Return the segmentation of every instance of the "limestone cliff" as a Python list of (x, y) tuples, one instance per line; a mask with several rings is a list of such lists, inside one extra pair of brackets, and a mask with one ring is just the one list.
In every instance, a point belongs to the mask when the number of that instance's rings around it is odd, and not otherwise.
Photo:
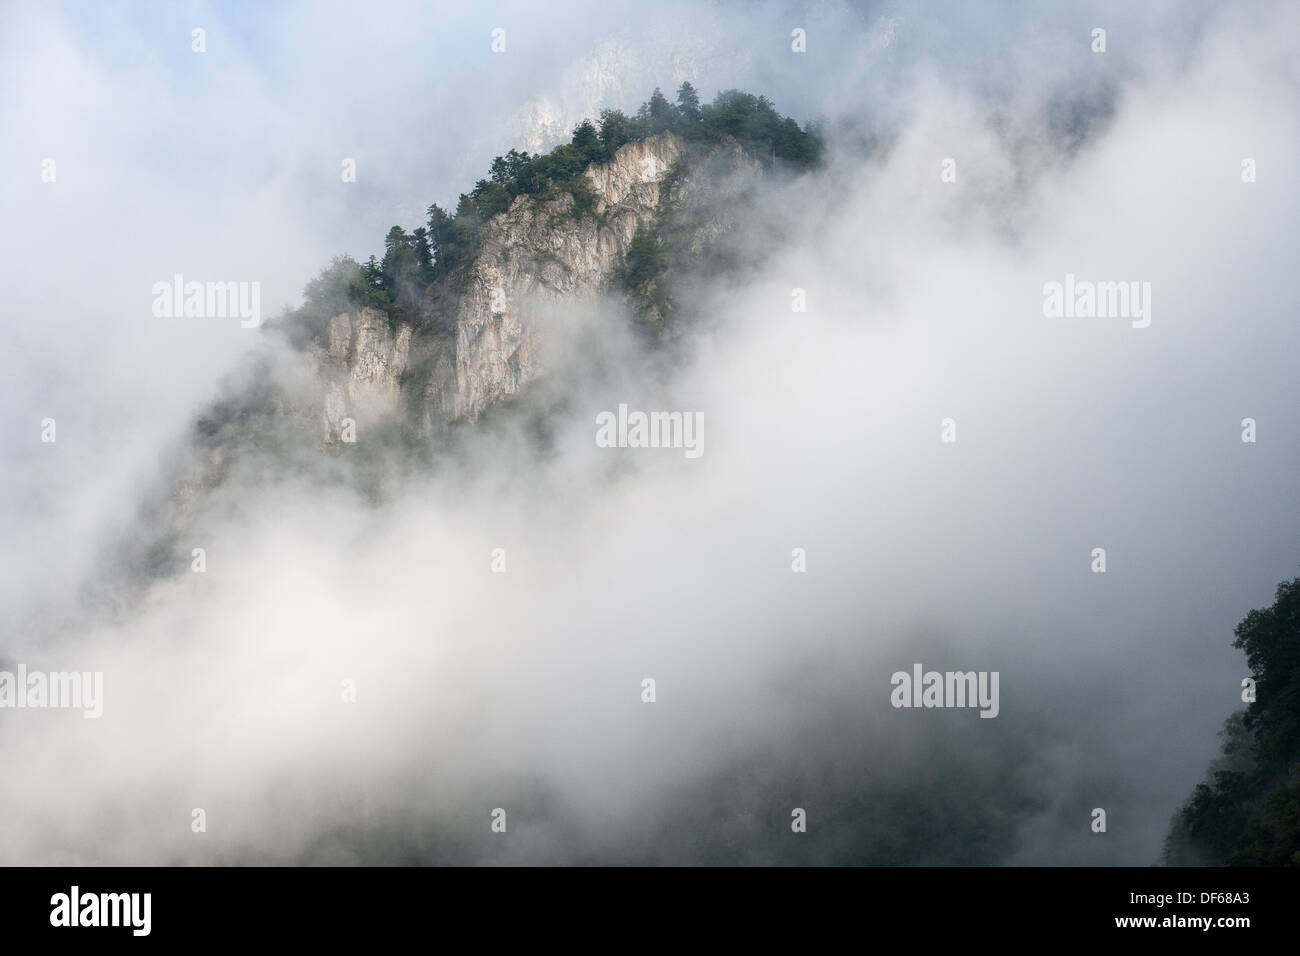
[(432, 435), (454, 421), (473, 419), (492, 403), (517, 392), (536, 375), (544, 360), (545, 338), (538, 320), (539, 308), (547, 303), (595, 301), (627, 251), (639, 224), (649, 224), (660, 209), (664, 184), (682, 152), (683, 141), (671, 132), (621, 146), (611, 161), (585, 170), (596, 196), (595, 213), (574, 217), (572, 194), (544, 202), (524, 194), (484, 225), (480, 247), (457, 290), (431, 289), (424, 307), (450, 335), (419, 336), (409, 325), (394, 324), (379, 310), (364, 307), (339, 313), (329, 323), (327, 342), (316, 350), (323, 390), (319, 414), (326, 441), (338, 441), (346, 418), (359, 427), (393, 413), (402, 413), (421, 435)]

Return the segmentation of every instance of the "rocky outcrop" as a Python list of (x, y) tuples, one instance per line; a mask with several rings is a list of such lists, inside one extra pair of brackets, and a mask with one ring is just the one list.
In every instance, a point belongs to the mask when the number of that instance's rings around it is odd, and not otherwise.
[(326, 441), (339, 440), (345, 419), (371, 421), (392, 411), (400, 401), (403, 377), (407, 371), (410, 358), (412, 331), (409, 326), (391, 327), (386, 313), (373, 308), (363, 308), (354, 313), (346, 312), (335, 315), (328, 326), (326, 355), (322, 357), (320, 378), (323, 390), (322, 424)]
[(450, 335), (417, 336), (409, 325), (392, 326), (382, 311), (365, 308), (336, 315), (329, 325), (327, 346), (318, 354), (324, 388), (320, 413), (326, 441), (338, 441), (346, 418), (359, 426), (399, 410), (426, 436), (455, 421), (475, 418), (492, 403), (515, 393), (536, 376), (544, 361), (545, 337), (537, 319), (547, 303), (593, 301), (608, 284), (640, 224), (651, 222), (660, 208), (664, 183), (680, 156), (684, 143), (673, 133), (663, 133), (643, 141), (623, 145), (609, 163), (590, 166), (585, 173), (596, 195), (595, 213), (575, 217), (570, 193), (545, 203), (524, 195), (484, 225), (479, 251), (457, 295), (434, 289), (426, 308), (440, 319), (431, 326), (450, 328)]

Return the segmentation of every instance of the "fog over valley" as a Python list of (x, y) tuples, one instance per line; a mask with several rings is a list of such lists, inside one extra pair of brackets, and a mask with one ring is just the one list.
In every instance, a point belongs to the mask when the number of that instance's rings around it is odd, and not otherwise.
[(1216, 859), (1207, 837), (1168, 857), (1170, 824), (1221, 753), (1220, 731), (1263, 671), (1233, 644), (1234, 628), (1300, 566), (1296, 244), (1300, 9), (1285, 3), (1090, 4), (1087, 10), (908, 3), (380, 6), (299, 2), (238, 11), (218, 4), (0, 8), (4, 334), (0, 467), (5, 533), (0, 566), (0, 864), (1147, 864)]

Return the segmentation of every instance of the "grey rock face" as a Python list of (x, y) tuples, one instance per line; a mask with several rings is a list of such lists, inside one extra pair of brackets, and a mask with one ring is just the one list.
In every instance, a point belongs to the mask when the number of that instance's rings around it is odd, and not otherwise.
[(393, 331), (384, 312), (371, 308), (363, 308), (358, 311), (340, 313), (331, 320), (328, 331), (328, 348), (321, 365), (321, 382), (323, 390), (322, 423), (326, 441), (338, 440), (344, 418), (370, 420), (394, 409), (400, 397), (402, 378), (407, 369), (411, 344), (411, 328), (405, 325)]
[(572, 195), (545, 202), (523, 195), (484, 225), (481, 247), (458, 294), (437, 290), (425, 307), (451, 335), (416, 335), (408, 325), (391, 326), (383, 312), (367, 307), (335, 315), (329, 326), (327, 347), (316, 354), (322, 383), (321, 420), (325, 441), (338, 441), (345, 419), (354, 419), (358, 428), (398, 411), (406, 415), (423, 435), (433, 434), (454, 421), (472, 419), (493, 403), (515, 393), (536, 376), (544, 359), (545, 334), (538, 317), (539, 307), (561, 301), (594, 302), (626, 252), (639, 225), (651, 223), (660, 207), (662, 187), (683, 149), (681, 138), (666, 132), (641, 142), (624, 144), (609, 163), (590, 166), (585, 173), (596, 194), (595, 215), (572, 216)]

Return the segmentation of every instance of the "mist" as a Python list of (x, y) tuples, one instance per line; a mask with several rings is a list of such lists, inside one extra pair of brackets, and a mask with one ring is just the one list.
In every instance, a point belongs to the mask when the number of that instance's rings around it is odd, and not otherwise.
[[(61, 9), (15, 3), (1, 15), (6, 238), (3, 610), (0, 665), (104, 672), (104, 714), (6, 709), (0, 721), (0, 861), (7, 863), (804, 863), (1151, 864), (1172, 814), (1204, 772), (1247, 671), (1230, 631), (1297, 567), (1296, 270), (1297, 68), (1289, 47), (1298, 12), (1284, 5), (1098, 5), (1073, 14), (895, 4), (739, 5), (454, 9), (289, 4), (236, 17), (220, 6)], [(765, 178), (735, 214), (740, 272), (694, 281), (684, 299), (696, 322), (668, 356), (646, 353), (618, 300), (545, 312), (545, 372), (515, 404), (411, 461), (361, 434), (342, 456), (299, 452), (319, 435), (296, 434), (239, 456), (228, 475), (163, 529), (140, 517), (174, 485), (193, 419), (221, 388), (240, 389), (255, 361), (289, 392), (310, 390), (309, 374), (274, 334), (223, 320), (158, 320), (149, 313), (151, 283), (178, 273), (261, 281), (265, 311), (291, 304), (332, 254), (377, 252), (385, 229), (471, 187), (493, 155), (527, 140), (547, 147), (603, 106), (626, 108), (685, 79), (703, 93), (744, 88), (827, 130), (828, 163), (805, 176)], [(1000, 713), (891, 707), (891, 674), (924, 669), (1000, 673)], [(597, 447), (597, 416), (620, 406), (701, 414), (704, 451)], [(1151, 283), (1150, 320), (1045, 317), (1044, 285), (1067, 278)], [(146, 574), (112, 557), (164, 533), (170, 571)], [(508, 52), (489, 60), (489, 30), (507, 29)], [(190, 28), (207, 24), (208, 53), (190, 53)], [(356, 189), (338, 182), (344, 158), (357, 159)], [(808, 29), (808, 53), (790, 53), (792, 28)], [(58, 182), (41, 183), (42, 158), (58, 160)], [(1088, 48), (1095, 26), (1108, 30), (1106, 54)], [(790, 832), (793, 809), (807, 810), (807, 833)], [(58, 442), (40, 441), (45, 417), (58, 421)], [(1093, 808), (1106, 809), (1108, 832), (1091, 832)], [(1241, 441), (1242, 419), (1258, 422), (1258, 442)], [(191, 548), (205, 550), (206, 571), (191, 574)]]

